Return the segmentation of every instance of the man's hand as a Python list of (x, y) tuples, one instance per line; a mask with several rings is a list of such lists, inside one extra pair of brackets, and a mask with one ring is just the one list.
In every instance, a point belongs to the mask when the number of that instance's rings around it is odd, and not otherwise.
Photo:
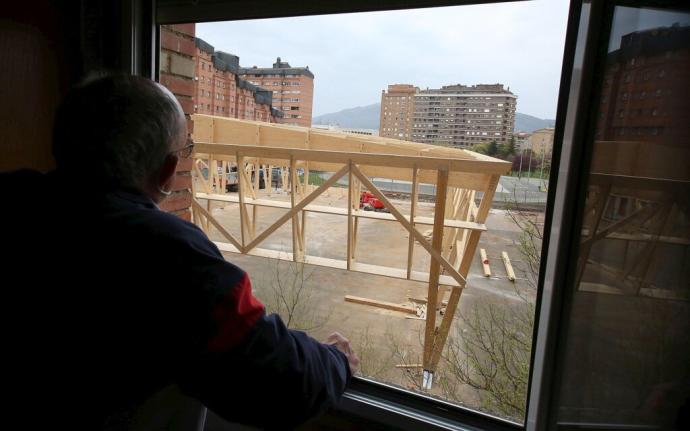
[(349, 340), (339, 333), (338, 332), (334, 332), (326, 339), (325, 343), (331, 345), (335, 345), (337, 349), (343, 353), (347, 357), (351, 373), (353, 375), (358, 371), (359, 367), (360, 361), (355, 352), (351, 348)]

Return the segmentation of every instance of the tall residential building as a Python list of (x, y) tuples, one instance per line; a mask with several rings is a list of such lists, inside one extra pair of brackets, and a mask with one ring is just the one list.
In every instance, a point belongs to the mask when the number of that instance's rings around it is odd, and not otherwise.
[(435, 89), (422, 90), (414, 96), (414, 110), (411, 141), (457, 147), (468, 147), (475, 144), (494, 141), (499, 144), (509, 142), (513, 136), (517, 96), (499, 84), (479, 84), (472, 87), (458, 84)]
[(283, 116), (283, 112), (272, 108), (272, 92), (248, 82), (238, 73), (240, 69), (238, 56), (220, 51), (215, 51), (214, 47), (200, 39), (196, 37), (196, 54), (194, 99), (194, 109), (197, 113), (268, 122), (278, 122)]
[(255, 66), (251, 68), (240, 68), (238, 72), (241, 77), (256, 85), (271, 91), (273, 96), (273, 107), (283, 112), (283, 118), (277, 122), (287, 124), (310, 127), (312, 119), (313, 93), (313, 84), (314, 76), (308, 67), (291, 67), (288, 62), (283, 62), (279, 56), (271, 68), (260, 68)]
[(388, 86), (388, 91), (382, 89), (380, 115), (379, 136), (388, 137), (404, 140), (411, 140), (412, 130), (412, 119), (414, 111), (414, 95), (419, 92), (419, 88), (408, 84), (396, 84)]

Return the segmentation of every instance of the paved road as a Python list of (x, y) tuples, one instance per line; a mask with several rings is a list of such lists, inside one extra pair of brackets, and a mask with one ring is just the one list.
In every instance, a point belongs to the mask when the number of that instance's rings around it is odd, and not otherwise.
[[(507, 176), (502, 176), (500, 180), (493, 200), (494, 204), (502, 204), (508, 202), (517, 202), (522, 204), (539, 205), (545, 205), (547, 198), (546, 188), (548, 185), (548, 180), (542, 180), (534, 178), (519, 178)], [(375, 185), (385, 192), (403, 193), (411, 193), (411, 181), (405, 181), (395, 180), (380, 178), (373, 178), (372, 181)], [(435, 196), (435, 185), (427, 184), (420, 184), (420, 188), (419, 193), (422, 195)], [(332, 175), (329, 173), (321, 173), (320, 176), (326, 180)], [(344, 178), (337, 182), (342, 185), (347, 185), (347, 178)], [(481, 197), (481, 192), (477, 197)]]

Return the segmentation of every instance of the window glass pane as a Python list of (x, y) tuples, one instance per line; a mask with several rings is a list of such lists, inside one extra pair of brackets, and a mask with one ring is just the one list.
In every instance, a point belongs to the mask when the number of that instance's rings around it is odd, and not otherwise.
[[(333, 330), (349, 336), (362, 361), (359, 376), (522, 423), (524, 418), (542, 234), (554, 138), (554, 128), (568, 9), (568, 0), (541, 0), (488, 5), (162, 26), (160, 80), (185, 102), (211, 102), (193, 120), (193, 140), (202, 143), (329, 151), (355, 153), (352, 169), (288, 219), (284, 216), (343, 168), (342, 160), (310, 160), (248, 155), (239, 162), (234, 154), (198, 154), (191, 171), (194, 198), (193, 219), (221, 249), (227, 259), (248, 271), (256, 296), (291, 327), (323, 340)], [(411, 161), (422, 156), (432, 157), (435, 163), (415, 172)], [(364, 163), (360, 155), (383, 155), (378, 164)]]
[(589, 423), (673, 427), (683, 403), (687, 420), (690, 385), (690, 217), (690, 86), (690, 14), (661, 10), (617, 7), (614, 14), (608, 52), (605, 61), (593, 149), (593, 156), (584, 211), (574, 296), (568, 330), (564, 367), (560, 390), (558, 418), (561, 423)]

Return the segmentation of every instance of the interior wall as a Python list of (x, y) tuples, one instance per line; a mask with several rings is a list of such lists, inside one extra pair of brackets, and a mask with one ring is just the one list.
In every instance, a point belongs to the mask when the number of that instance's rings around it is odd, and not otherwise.
[(0, 66), (0, 148), (0, 171), (28, 168), (44, 171), (50, 170), (55, 165), (51, 153), (51, 137), (54, 112), (59, 101), (79, 73), (79, 62), (75, 60), (78, 55), (79, 37), (79, 2), (65, 2), (59, 5), (48, 0), (37, 0), (28, 8), (20, 2), (11, 2), (3, 7), (3, 17), (0, 21)]

